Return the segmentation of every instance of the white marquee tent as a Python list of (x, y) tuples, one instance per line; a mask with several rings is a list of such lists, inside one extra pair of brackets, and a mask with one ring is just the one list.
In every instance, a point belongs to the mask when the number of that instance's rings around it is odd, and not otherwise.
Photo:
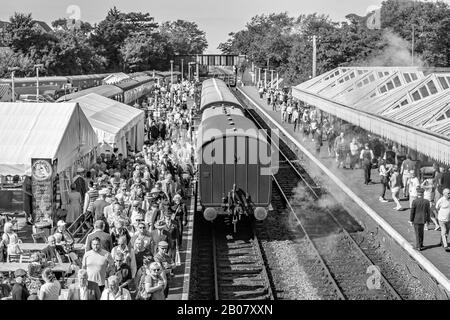
[(94, 93), (93, 93), (71, 100), (74, 102), (78, 102), (98, 136), (98, 143), (105, 144), (105, 143), (118, 148), (120, 153), (127, 155), (126, 144), (127, 140), (134, 150), (140, 151), (143, 145), (144, 139), (144, 128), (145, 114), (143, 111)]
[(11, 103), (0, 103), (0, 175), (31, 175), (31, 158), (49, 158), (53, 160), (57, 159), (57, 172), (61, 172), (74, 165), (74, 163), (87, 154), (98, 145), (97, 136), (85, 115), (77, 103)]

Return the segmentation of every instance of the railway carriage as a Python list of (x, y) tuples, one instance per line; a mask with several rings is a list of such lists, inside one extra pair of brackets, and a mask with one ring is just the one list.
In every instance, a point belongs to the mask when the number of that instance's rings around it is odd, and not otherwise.
[(203, 82), (202, 88), (200, 110), (202, 114), (201, 122), (198, 128), (197, 148), (199, 180), (199, 189), (201, 205), (204, 209), (203, 215), (206, 220), (213, 221), (219, 216), (229, 217), (234, 226), (235, 233), (237, 222), (245, 216), (263, 220), (267, 217), (267, 208), (270, 204), (271, 192), (271, 145), (259, 131), (254, 123), (245, 117), (242, 106), (222, 80), (210, 79)]

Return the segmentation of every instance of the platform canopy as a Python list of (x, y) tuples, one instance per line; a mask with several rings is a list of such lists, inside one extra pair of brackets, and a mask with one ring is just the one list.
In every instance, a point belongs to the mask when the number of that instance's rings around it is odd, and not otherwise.
[(112, 74), (103, 79), (103, 84), (107, 84), (111, 85), (116, 84), (124, 80), (129, 80), (130, 78), (127, 74), (123, 73), (116, 73)]
[(81, 157), (87, 154), (98, 145), (96, 134), (85, 115), (77, 103), (14, 103), (6, 102), (0, 104), (0, 175), (31, 175), (31, 158), (49, 158), (53, 160), (57, 159), (57, 173), (70, 167)]
[(134, 149), (141, 150), (144, 140), (144, 127), (145, 115), (144, 111), (135, 108), (119, 102), (94, 93), (89, 94), (72, 100), (73, 101), (79, 103), (81, 108), (86, 115), (89, 121), (97, 134), (99, 143), (105, 143), (118, 148), (120, 153), (127, 154), (126, 142), (127, 140)]
[(450, 69), (438, 69), (411, 67), (339, 67), (291, 88), (294, 97), (348, 122), (424, 154), (444, 163), (450, 164), (450, 130), (448, 120), (450, 116)]

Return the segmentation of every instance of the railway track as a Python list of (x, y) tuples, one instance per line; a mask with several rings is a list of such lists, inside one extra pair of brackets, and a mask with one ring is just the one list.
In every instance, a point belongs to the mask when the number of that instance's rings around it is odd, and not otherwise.
[[(307, 262), (314, 267), (321, 276), (315, 283), (319, 286), (319, 291), (328, 293), (325, 299), (378, 300), (399, 300), (401, 297), (386, 278), (381, 274), (380, 270), (369, 258), (357, 244), (343, 225), (330, 211), (325, 205), (320, 205), (322, 190), (296, 161), (296, 155), (288, 148), (284, 142), (279, 141), (280, 164), (278, 172), (273, 176), (274, 184), (274, 196), (280, 199), (273, 202), (279, 212), (285, 208), (289, 211), (293, 218), (306, 251)], [(247, 109), (249, 117), (253, 119), (260, 128), (269, 129), (255, 110)], [(241, 97), (236, 95), (243, 105), (247, 105)]]
[(200, 234), (197, 251), (198, 251), (198, 268), (201, 273), (198, 277), (198, 288), (196, 298), (200, 300), (269, 300), (274, 299), (266, 264), (263, 258), (259, 242), (254, 233), (253, 228), (249, 223), (241, 226), (238, 234), (233, 234), (228, 228), (224, 228), (220, 223), (209, 223), (199, 218), (199, 227), (201, 228), (198, 232)]

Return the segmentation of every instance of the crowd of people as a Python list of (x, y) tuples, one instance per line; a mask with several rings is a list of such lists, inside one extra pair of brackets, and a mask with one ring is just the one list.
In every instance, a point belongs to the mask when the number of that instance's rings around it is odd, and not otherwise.
[(329, 157), (334, 157), (338, 168), (353, 169), (362, 168), (365, 186), (374, 183), (371, 178), (373, 168), (377, 169), (379, 174), (381, 188), (378, 200), (384, 203), (389, 201), (386, 197), (386, 193), (390, 189), (392, 200), (396, 205), (394, 210), (401, 211), (405, 210), (400, 203), (401, 199), (409, 201), (410, 217), (409, 222), (414, 225), (416, 236), (416, 246), (417, 250), (423, 250), (423, 230), (428, 230), (429, 225), (432, 221), (435, 231), (441, 230), (441, 244), (448, 252), (448, 242), (447, 238), (450, 228), (450, 206), (449, 202), (450, 184), (450, 169), (436, 163), (431, 167), (423, 167), (421, 162), (413, 159), (411, 155), (406, 153), (404, 148), (396, 146), (380, 138), (373, 137), (362, 129), (355, 126), (349, 126), (338, 129), (336, 123), (323, 116), (317, 109), (309, 107), (303, 103), (292, 98), (292, 95), (279, 89), (267, 88), (260, 86), (258, 90), (261, 99), (266, 99), (267, 103), (273, 110), (281, 113), (281, 122), (293, 126), (294, 132), (300, 131), (303, 136), (303, 142), (310, 138), (314, 145), (316, 157), (320, 158), (322, 146), (326, 143)]
[[(194, 99), (195, 84), (187, 80), (177, 84), (157, 85), (154, 90), (140, 106), (146, 111), (145, 131), (148, 139), (140, 152), (129, 149), (126, 157), (116, 149), (110, 154), (101, 153), (91, 168), (78, 167), (71, 186), (66, 216), (57, 222), (57, 228), (49, 238), (47, 246), (43, 251), (32, 255), (28, 270), (20, 269), (15, 271), (13, 279), (1, 279), (1, 297), (16, 300), (34, 299), (43, 300), (57, 300), (61, 292), (61, 274), (51, 269), (56, 263), (67, 262), (72, 263), (73, 283), (68, 286), (67, 300), (163, 300), (167, 298), (171, 281), (176, 267), (181, 264), (179, 251), (181, 247), (183, 230), (188, 221), (188, 211), (185, 203), (190, 195), (190, 182), (194, 173), (191, 132), (191, 123), (195, 105), (188, 108), (188, 99)], [(10, 254), (20, 252), (20, 240), (8, 222), (2, 237), (2, 247), (6, 248), (6, 261)], [(84, 255), (76, 255), (73, 248), (74, 239), (72, 234), (77, 229), (85, 233), (92, 227), (93, 231), (86, 236)]]

